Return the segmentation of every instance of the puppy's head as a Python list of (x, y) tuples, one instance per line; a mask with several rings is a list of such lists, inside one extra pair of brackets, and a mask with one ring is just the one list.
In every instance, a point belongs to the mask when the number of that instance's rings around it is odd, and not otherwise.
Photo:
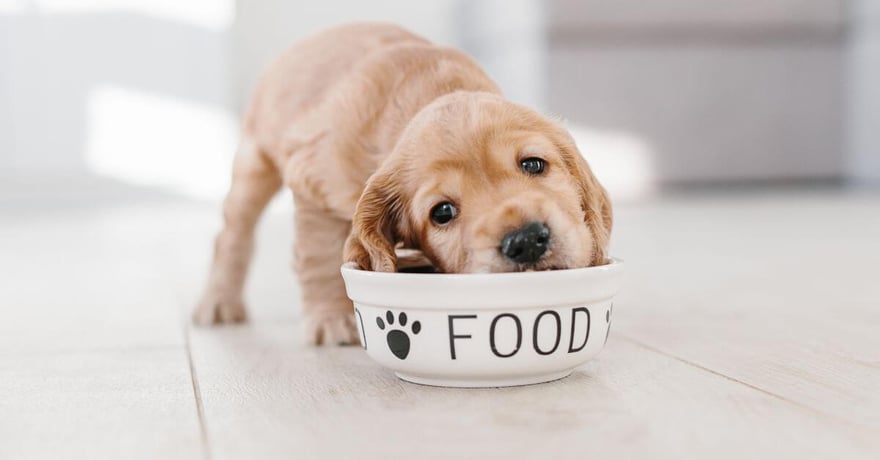
[(420, 249), (440, 271), (455, 273), (496, 272), (574, 268), (605, 263), (612, 219), (609, 199), (565, 130), (533, 111), (488, 93), (455, 93), (440, 98), (421, 111), (408, 125), (392, 153), (367, 183), (353, 218), (352, 232), (346, 244), (345, 257), (362, 268), (377, 271), (397, 271), (396, 246)]

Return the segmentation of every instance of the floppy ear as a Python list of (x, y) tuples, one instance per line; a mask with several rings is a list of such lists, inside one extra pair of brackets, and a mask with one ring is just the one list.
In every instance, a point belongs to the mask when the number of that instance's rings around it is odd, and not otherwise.
[(395, 245), (400, 239), (399, 229), (403, 210), (397, 182), (390, 174), (377, 174), (370, 178), (357, 204), (352, 223), (352, 230), (345, 244), (344, 257), (347, 262), (355, 262), (361, 269), (394, 273), (397, 269), (397, 258), (395, 252)]
[(607, 192), (594, 176), (589, 166), (580, 153), (570, 135), (565, 135), (565, 142), (561, 146), (565, 163), (578, 184), (585, 216), (585, 222), (590, 229), (594, 240), (594, 247), (592, 265), (602, 265), (606, 263), (608, 246), (610, 239), (613, 218), (610, 199)]

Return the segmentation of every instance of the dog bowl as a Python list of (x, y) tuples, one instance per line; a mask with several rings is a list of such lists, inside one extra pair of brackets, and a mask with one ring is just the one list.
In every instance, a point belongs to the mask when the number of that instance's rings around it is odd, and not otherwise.
[(613, 299), (621, 284), (623, 262), (613, 258), (607, 265), (577, 269), (531, 272), (476, 274), (388, 273), (359, 270), (354, 264), (344, 264), (341, 269), (348, 295), (354, 303), (356, 321), (363, 347), (369, 356), (404, 380), (419, 384), (453, 387), (499, 387), (541, 383), (566, 377), (576, 367), (596, 356), (604, 346), (610, 329)]

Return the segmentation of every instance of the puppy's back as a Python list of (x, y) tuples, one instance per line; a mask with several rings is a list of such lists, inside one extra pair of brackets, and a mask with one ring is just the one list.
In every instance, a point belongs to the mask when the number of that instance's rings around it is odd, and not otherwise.
[(270, 151), (279, 144), (279, 139), (286, 127), (305, 117), (328, 97), (329, 93), (365, 59), (373, 53), (382, 49), (408, 43), (427, 45), (428, 41), (396, 25), (383, 23), (355, 23), (323, 30), (296, 43), (288, 49), (268, 68), (259, 81), (243, 120), (243, 133), (258, 142), (264, 149)]

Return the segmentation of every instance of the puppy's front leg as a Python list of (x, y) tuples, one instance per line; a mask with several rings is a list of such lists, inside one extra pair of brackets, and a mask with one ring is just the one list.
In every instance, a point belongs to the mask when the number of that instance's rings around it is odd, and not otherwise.
[(307, 340), (312, 343), (332, 345), (355, 344), (359, 341), (354, 318), (353, 305), (347, 297), (343, 280), (340, 273), (340, 266), (343, 260), (343, 246), (351, 227), (350, 222), (309, 206), (301, 200), (297, 200), (295, 219), (294, 269), (298, 275), (302, 291), (302, 299), (307, 331)]
[(242, 297), (242, 293), (252, 253), (254, 228), (263, 209), (281, 186), (281, 179), (274, 165), (250, 142), (243, 141), (234, 163), (231, 188), (224, 202), (224, 227), (216, 238), (214, 256), (207, 287), (201, 300), (193, 312), (194, 323), (203, 325), (245, 321), (246, 311)]

